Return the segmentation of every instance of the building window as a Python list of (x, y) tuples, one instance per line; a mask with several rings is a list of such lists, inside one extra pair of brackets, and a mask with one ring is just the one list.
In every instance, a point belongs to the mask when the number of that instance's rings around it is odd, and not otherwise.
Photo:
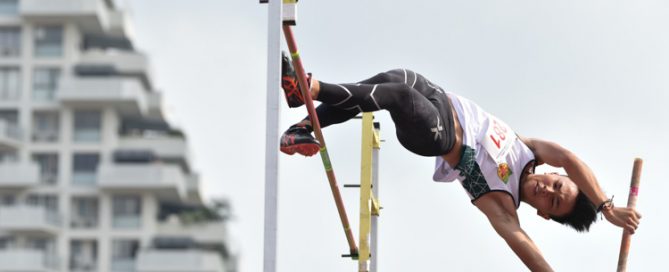
[(141, 197), (137, 196), (114, 196), (112, 202), (112, 209), (113, 214), (112, 223), (114, 228), (127, 229), (135, 229), (141, 227)]
[(75, 142), (99, 142), (101, 139), (101, 112), (92, 110), (79, 110), (74, 112), (74, 132), (73, 137)]
[(20, 95), (21, 83), (20, 85), (21, 79), (20, 72), (19, 68), (13, 67), (0, 67), (0, 101), (4, 100), (7, 101), (14, 101), (19, 99)]
[(0, 135), (16, 139), (21, 139), (20, 131), (18, 125), (18, 110), (0, 110)]
[(21, 35), (20, 28), (16, 27), (0, 27), (0, 57), (19, 57), (21, 52)]
[(54, 211), (58, 211), (58, 201), (57, 196), (53, 195), (32, 194), (28, 196), (26, 200), (28, 205), (34, 206), (38, 206), (46, 208), (47, 210)]
[(18, 15), (18, 0), (0, 0), (0, 15)]
[(54, 101), (58, 87), (60, 75), (60, 68), (36, 68), (34, 71), (33, 82), (32, 100), (37, 101)]
[(63, 55), (63, 30), (62, 26), (44, 26), (40, 27), (36, 27), (34, 31), (35, 52), (35, 56), (42, 57), (58, 57)]
[(45, 218), (36, 220), (46, 220), (48, 223), (59, 226), (61, 222), (58, 214), (59, 210), (58, 195), (40, 194), (29, 194), (26, 199), (26, 204), (32, 206), (36, 206), (44, 208), (46, 211)]
[(121, 271), (125, 272), (130, 271), (135, 271), (136, 256), (138, 252), (139, 246), (139, 241), (137, 240), (118, 239), (112, 241), (112, 255), (111, 270), (115, 272), (117, 271)]
[(7, 249), (11, 249), (16, 247), (16, 237), (14, 236), (0, 236), (0, 250)]
[(55, 250), (55, 243), (54, 239), (50, 238), (34, 237), (27, 237), (26, 240), (26, 247), (29, 249), (34, 249), (46, 252), (54, 252)]
[(94, 154), (83, 153), (79, 154), (74, 154), (73, 161), (73, 167), (72, 180), (73, 184), (89, 186), (97, 184), (97, 170), (99, 162), (99, 154)]
[(0, 151), (0, 163), (7, 163), (14, 162), (18, 162), (18, 156), (16, 151)]
[(41, 237), (26, 237), (25, 244), (27, 249), (31, 249), (40, 251), (45, 253), (44, 259), (42, 260), (43, 264), (47, 267), (54, 268), (58, 266), (58, 260), (56, 256), (56, 246), (55, 239), (51, 238)]
[(60, 125), (58, 112), (35, 112), (33, 116), (33, 120), (32, 139), (35, 142), (57, 142), (59, 139), (60, 130), (59, 129)]
[(32, 194), (27, 197), (26, 201), (28, 205), (44, 207), (47, 211), (56, 212), (58, 211), (58, 198), (56, 195), (36, 194)]
[(12, 206), (14, 205), (16, 201), (16, 197), (13, 195), (0, 195), (0, 206)]
[(84, 229), (97, 228), (98, 222), (99, 207), (97, 198), (91, 197), (75, 197), (72, 199), (71, 212), (71, 227), (73, 228)]
[(70, 271), (85, 272), (93, 271), (97, 271), (97, 258), (98, 252), (97, 245), (97, 241), (93, 240), (72, 240), (70, 244), (70, 254), (69, 261), (70, 259), (69, 269)]
[(58, 160), (58, 154), (54, 153), (37, 153), (32, 156), (33, 160), (39, 165), (40, 169), (40, 183), (45, 184), (52, 185), (57, 184), (58, 176)]

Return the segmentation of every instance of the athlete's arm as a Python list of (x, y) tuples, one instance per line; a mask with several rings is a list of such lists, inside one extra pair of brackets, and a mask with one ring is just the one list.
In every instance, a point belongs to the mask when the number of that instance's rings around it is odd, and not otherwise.
[(514, 252), (531, 271), (554, 271), (546, 261), (538, 248), (526, 233), (524, 232), (520, 226), (513, 199), (507, 193), (501, 192), (490, 192), (477, 199), (474, 203), (487, 217), (495, 230), (506, 242)]
[[(555, 143), (538, 139), (526, 138), (520, 138), (534, 153), (536, 158), (539, 163), (546, 163), (552, 166), (564, 168), (569, 177), (588, 198), (596, 205), (602, 203), (608, 199), (600, 187), (594, 174), (590, 168), (573, 153), (561, 146)], [(620, 227), (624, 228), (631, 233), (634, 233), (641, 217), (634, 209), (623, 207), (614, 207), (616, 208), (604, 210), (604, 214), (608, 221)]]

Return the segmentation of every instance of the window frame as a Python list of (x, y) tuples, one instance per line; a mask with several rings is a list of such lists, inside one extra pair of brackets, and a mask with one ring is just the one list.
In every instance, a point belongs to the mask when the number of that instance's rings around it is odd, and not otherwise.
[(0, 57), (9, 58), (17, 58), (21, 57), (22, 51), (22, 32), (20, 26), (0, 26)]
[(64, 57), (64, 42), (65, 28), (61, 25), (40, 25), (33, 28), (33, 56), (40, 58), (47, 58)]

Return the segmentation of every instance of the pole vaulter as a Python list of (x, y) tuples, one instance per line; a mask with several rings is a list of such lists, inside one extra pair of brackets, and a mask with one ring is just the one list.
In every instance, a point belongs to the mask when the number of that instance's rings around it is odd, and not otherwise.
[[(554, 271), (536, 244), (522, 228), (517, 210), (522, 202), (535, 208), (539, 217), (566, 225), (580, 232), (588, 231), (600, 213), (612, 224), (625, 229), (631, 235), (639, 226), (641, 215), (632, 207), (616, 207), (602, 189), (592, 169), (572, 151), (552, 141), (522, 136), (497, 117), (469, 99), (447, 91), (419, 73), (408, 69), (396, 69), (380, 72), (364, 80), (347, 83), (332, 83), (313, 78), (305, 73), (291, 28), (284, 23), (283, 29), (292, 57), (292, 65), (287, 57), (282, 59), (282, 78), (281, 85), (289, 107), (296, 108), (306, 104), (309, 116), (288, 128), (281, 136), (280, 150), (289, 155), (299, 154), (310, 157), (319, 151), (328, 177), (352, 256), (359, 254), (347, 218), (320, 128), (348, 121), (361, 112), (388, 111), (393, 120), (397, 138), (404, 148), (418, 156), (433, 157), (436, 161), (432, 180), (439, 182), (460, 182), (474, 205), (486, 216), (492, 228), (526, 266), (530, 271)], [(536, 166), (543, 164), (564, 169), (566, 175), (551, 173), (535, 173)], [(313, 105), (313, 99), (322, 102), (316, 110)]]

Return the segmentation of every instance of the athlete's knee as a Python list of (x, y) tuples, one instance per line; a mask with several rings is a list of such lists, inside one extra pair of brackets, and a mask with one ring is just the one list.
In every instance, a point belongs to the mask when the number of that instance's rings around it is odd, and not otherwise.
[(408, 75), (409, 74), (413, 73), (411, 70), (403, 68), (399, 68), (397, 69), (393, 69), (386, 72), (385, 71), (386, 76), (390, 78), (390, 82), (402, 83), (406, 83), (406, 79)]
[(377, 91), (372, 94), (378, 100), (393, 101), (389, 104), (395, 105), (399, 105), (412, 104), (414, 100), (417, 93), (414, 89), (407, 85), (403, 83), (385, 83), (377, 87)]
[(365, 83), (372, 84), (379, 84), (392, 82), (392, 75), (388, 72), (383, 72), (379, 73), (369, 79), (365, 81)]

